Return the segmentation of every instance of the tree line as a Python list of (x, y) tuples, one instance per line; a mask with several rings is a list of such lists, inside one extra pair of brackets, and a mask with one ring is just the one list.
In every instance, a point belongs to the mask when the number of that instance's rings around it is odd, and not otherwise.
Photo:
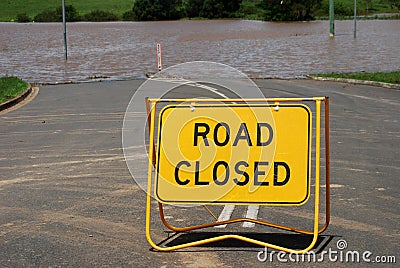
[[(327, 16), (329, 8), (329, 0), (225, 0), (135, 0), (132, 9), (124, 13), (121, 17), (109, 11), (97, 10), (81, 16), (74, 6), (70, 5), (66, 5), (66, 18), (68, 22), (77, 21), (115, 21), (119, 20), (136, 21), (175, 20), (185, 18), (191, 19), (196, 18), (214, 19), (225, 18), (237, 18), (254, 19), (270, 21), (292, 21), (313, 20), (317, 16)], [(60, 7), (54, 10), (46, 10), (36, 15), (33, 19), (35, 22), (58, 22), (62, 21), (62, 8)], [(351, 16), (353, 12), (352, 7), (344, 6), (342, 2), (335, 2), (335, 13), (340, 16)], [(394, 9), (400, 10), (400, 0), (378, 0), (388, 4)], [(22, 22), (28, 22), (33, 20), (26, 13), (17, 15), (17, 21)], [(371, 2), (371, 0), (360, 0), (366, 2)]]
[(124, 18), (128, 20), (171, 20), (183, 18), (204, 18), (208, 19), (227, 18), (243, 18), (253, 13), (258, 19), (262, 19), (270, 21), (283, 21), (306, 20), (314, 19), (314, 13), (321, 5), (322, 0), (136, 0), (131, 11), (124, 14)]
[[(172, 20), (184, 18), (204, 18), (208, 19), (227, 18), (237, 18), (254, 19), (270, 21), (293, 21), (312, 20), (318, 17), (328, 16), (329, 12), (329, 0), (228, 0), (135, 0), (132, 10), (124, 14), (124, 20)], [(373, 10), (372, 5), (377, 5), (386, 6), (394, 10), (400, 10), (400, 0), (358, 0), (358, 9), (364, 8), (363, 14), (368, 13), (368, 9)], [(349, 0), (343, 0), (339, 1), (335, 1), (335, 14), (342, 16), (349, 16), (353, 15), (353, 1)]]

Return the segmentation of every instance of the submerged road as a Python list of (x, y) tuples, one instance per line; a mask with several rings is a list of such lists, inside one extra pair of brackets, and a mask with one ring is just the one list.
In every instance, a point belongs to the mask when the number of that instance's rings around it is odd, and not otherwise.
[[(263, 262), (259, 260), (261, 248), (235, 241), (227, 241), (210, 246), (191, 248), (175, 252), (162, 253), (151, 250), (145, 236), (145, 192), (135, 183), (126, 165), (121, 140), (123, 119), (129, 101), (143, 80), (43, 86), (34, 100), (16, 110), (0, 114), (0, 267), (82, 267), (105, 266), (134, 267), (253, 267), (282, 266), (292, 262), (287, 255), (282, 261), (275, 255)], [(257, 84), (266, 97), (298, 97), (329, 96), (331, 104), (331, 224), (318, 243), (317, 260), (330, 267), (360, 265), (364, 262), (392, 262), (385, 265), (395, 267), (394, 259), (399, 263), (400, 215), (400, 162), (399, 153), (400, 131), (400, 91), (370, 86), (308, 80), (257, 80)], [(312, 211), (301, 207), (296, 209), (277, 207), (211, 206), (213, 213), (222, 218), (249, 216), (281, 224), (302, 223), (312, 219)], [(223, 228), (209, 228), (207, 233), (233, 231), (244, 233), (255, 233), (258, 238), (290, 245), (294, 243), (301, 245), (307, 237), (281, 235), (274, 229), (241, 223)], [(202, 208), (182, 208), (166, 207), (167, 219), (177, 225), (196, 220), (213, 221), (212, 217)], [(155, 222), (153, 239), (162, 242), (170, 235), (163, 226)], [(138, 177), (146, 177), (147, 155), (137, 155)], [(355, 251), (359, 253), (360, 263), (355, 264), (351, 256), (346, 261), (346, 256)], [(174, 97), (187, 97), (188, 91), (176, 90)], [(188, 235), (173, 237), (169, 243), (187, 239)], [(318, 265), (300, 261), (296, 263), (309, 267)], [(336, 251), (330, 259), (323, 251)], [(201, 237), (205, 233), (195, 232), (194, 236)], [(138, 117), (145, 118), (145, 109)]]

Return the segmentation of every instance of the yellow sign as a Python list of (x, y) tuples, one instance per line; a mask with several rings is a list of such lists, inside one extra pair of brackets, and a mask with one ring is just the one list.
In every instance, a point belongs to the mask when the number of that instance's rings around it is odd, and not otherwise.
[(312, 126), (311, 112), (308, 106), (300, 104), (282, 104), (278, 105), (258, 104), (219, 104), (215, 105), (197, 104), (183, 104), (165, 106), (160, 113), (158, 129), (158, 142), (154, 190), (156, 199), (162, 203), (202, 203), (228, 204), (301, 205), (307, 201), (310, 193), (311, 140)]

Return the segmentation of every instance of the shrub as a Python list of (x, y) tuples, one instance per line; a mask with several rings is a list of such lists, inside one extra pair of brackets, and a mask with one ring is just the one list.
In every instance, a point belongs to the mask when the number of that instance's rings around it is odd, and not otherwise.
[(119, 17), (115, 14), (111, 12), (107, 11), (100, 10), (96, 10), (84, 15), (81, 20), (88, 21), (100, 22), (105, 21), (115, 21), (119, 20)]
[(344, 4), (340, 2), (339, 3), (335, 3), (334, 10), (335, 14), (339, 16), (352, 16), (354, 13), (354, 11), (352, 7), (347, 6)]
[(58, 16), (56, 11), (52, 10), (45, 10), (35, 16), (34, 19), (35, 22), (58, 22), (63, 21), (61, 20), (63, 19)]
[[(34, 21), (39, 22), (61, 22), (62, 20), (62, 8), (61, 6), (54, 10), (45, 10), (38, 14), (34, 17)], [(75, 7), (71, 5), (67, 5), (65, 8), (66, 17), (66, 21), (71, 22), (80, 20), (80, 17)]]
[[(65, 7), (65, 11), (66, 21), (70, 22), (79, 21), (81, 18), (76, 8), (72, 5), (66, 5)], [(61, 6), (56, 9), (56, 11), (57, 15), (61, 18), (60, 21), (62, 21), (62, 6)]]
[(17, 96), (23, 92), (24, 92), (28, 85), (26, 82), (16, 77), (0, 77), (0, 103), (6, 102), (7, 101)]
[(22, 23), (30, 22), (33, 20), (25, 13), (19, 13), (21, 14), (17, 14), (17, 22)]
[(133, 7), (131, 11), (124, 14), (124, 19), (130, 18), (141, 21), (167, 20), (175, 20), (181, 18), (182, 14), (179, 13), (183, 11), (182, 10), (179, 0), (136, 0)]
[(126, 21), (137, 21), (138, 19), (135, 13), (131, 10), (126, 12), (125, 12), (122, 17), (123, 20)]

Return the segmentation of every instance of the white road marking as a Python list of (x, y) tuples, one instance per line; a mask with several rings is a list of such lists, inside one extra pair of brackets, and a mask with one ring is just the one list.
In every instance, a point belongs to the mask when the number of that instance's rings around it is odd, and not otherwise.
[[(248, 206), (247, 211), (245, 216), (246, 218), (255, 219), (256, 221), (258, 214), (259, 210), (259, 206)], [(251, 228), (255, 226), (255, 223), (251, 222), (244, 222), (242, 226), (245, 228)]]
[(197, 83), (193, 83), (191, 84), (186, 84), (188, 85), (201, 88), (208, 90), (226, 99), (228, 99), (228, 97), (224, 94), (218, 91), (218, 89), (208, 86)]
[[(218, 222), (222, 221), (229, 220), (232, 214), (235, 207), (234, 205), (225, 205), (221, 213), (218, 218)], [(224, 228), (228, 225), (226, 224), (223, 225), (215, 226), (215, 228)]]
[[(234, 205), (225, 205), (221, 213), (218, 218), (218, 222), (223, 221), (229, 220), (230, 219), (235, 207)], [(246, 213), (245, 218), (254, 219), (256, 220), (258, 215), (259, 210), (259, 206), (253, 205), (255, 206), (248, 206), (247, 209)], [(256, 225), (252, 222), (244, 222), (242, 226), (245, 228), (252, 228)], [(228, 225), (226, 224), (223, 225), (215, 226), (215, 228), (224, 228)]]
[(191, 86), (205, 89), (218, 95), (226, 99), (228, 99), (228, 97), (224, 94), (220, 92), (216, 88), (205, 85), (203, 85), (199, 83), (184, 79), (174, 79), (156, 78), (152, 78), (153, 80), (157, 80), (165, 82), (174, 83)]

